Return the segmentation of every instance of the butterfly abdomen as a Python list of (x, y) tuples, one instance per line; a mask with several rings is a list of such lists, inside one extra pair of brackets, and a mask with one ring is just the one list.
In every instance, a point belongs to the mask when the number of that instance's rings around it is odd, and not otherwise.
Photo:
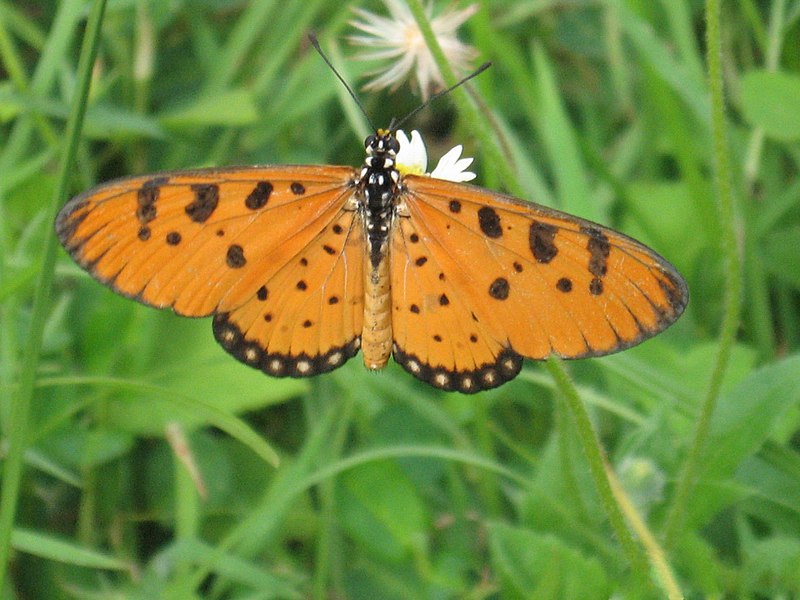
[(387, 363), (391, 352), (392, 342), (391, 282), (389, 267), (390, 263), (386, 252), (387, 244), (384, 243), (383, 259), (373, 268), (370, 253), (366, 257), (365, 274), (364, 319), (361, 346), (365, 366), (372, 370), (382, 369)]

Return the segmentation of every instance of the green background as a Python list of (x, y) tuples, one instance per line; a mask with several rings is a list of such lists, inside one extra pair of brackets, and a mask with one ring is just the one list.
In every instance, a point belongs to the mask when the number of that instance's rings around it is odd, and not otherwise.
[[(357, 358), (331, 374), (308, 380), (271, 379), (236, 362), (215, 344), (209, 321), (183, 319), (120, 298), (90, 279), (59, 250), (45, 321), (32, 309), (43, 253), (54, 236), (47, 205), (56, 188), (67, 114), (79, 80), (78, 57), (90, 4), (79, 0), (0, 2), (0, 411), (3, 459), (10, 435), (23, 430), (26, 449), (4, 598), (506, 598), (793, 597), (800, 594), (800, 374), (798, 292), (800, 285), (800, 74), (800, 1), (726, 2), (721, 11), (721, 71), (727, 102), (724, 145), (715, 144), (708, 74), (705, 6), (697, 1), (485, 2), (459, 33), (494, 65), (470, 84), (474, 94), (456, 93), (420, 112), (407, 127), (422, 131), (433, 159), (458, 142), (475, 161), (478, 183), (601, 222), (641, 239), (675, 264), (688, 281), (692, 299), (685, 316), (664, 334), (622, 354), (564, 365), (573, 383), (559, 377), (560, 367), (527, 362), (515, 381), (475, 397), (441, 393), (415, 380), (393, 364), (379, 375), (368, 373)], [(357, 86), (376, 65), (353, 60), (351, 4), (320, 1), (117, 0), (107, 6), (81, 140), (68, 184), (70, 196), (111, 177), (201, 166), (292, 163), (361, 164), (366, 122), (305, 37), (313, 29), (343, 76)], [(623, 491), (609, 502), (588, 462), (594, 438), (581, 429), (570, 394), (576, 390)], [(420, 103), (410, 85), (362, 95), (371, 121), (384, 126)], [(36, 368), (29, 419), (17, 420), (26, 368)], [(176, 451), (184, 440), (204, 493)], [(38, 364), (23, 350), (40, 328)], [(623, 514), (633, 533), (622, 536), (614, 515)], [(357, 4), (385, 15), (381, 3)]]

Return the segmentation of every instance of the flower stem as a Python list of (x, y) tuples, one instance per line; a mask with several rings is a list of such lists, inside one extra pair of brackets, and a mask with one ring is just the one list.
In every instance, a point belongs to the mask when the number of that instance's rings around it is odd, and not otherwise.
[(711, 105), (711, 120), (714, 156), (716, 165), (717, 201), (720, 229), (722, 233), (721, 246), (726, 277), (724, 290), (723, 317), (716, 359), (690, 448), (678, 479), (664, 530), (665, 547), (671, 550), (682, 532), (688, 503), (708, 436), (711, 420), (734, 343), (740, 316), (740, 299), (742, 288), (742, 268), (736, 235), (730, 161), (726, 132), (726, 119), (721, 59), (720, 0), (706, 0), (707, 42), (707, 58)]
[(659, 545), (646, 523), (639, 513), (610, 466), (606, 462), (605, 469), (615, 498), (625, 515), (632, 528), (646, 550), (652, 566), (669, 600), (678, 600), (684, 597), (667, 561), (665, 552)]
[[(510, 192), (518, 195), (522, 193), (511, 165), (504, 155), (485, 118), (470, 99), (466, 89), (458, 89), (453, 91), (453, 100), (457, 107), (460, 115), (473, 127), (473, 131), (487, 160), (498, 174)], [(439, 69), (447, 86), (455, 85), (458, 81), (458, 77), (453, 70), (433, 30), (420, 0), (408, 0), (408, 6)]]
[(576, 424), (581, 444), (588, 463), (593, 481), (610, 523), (634, 574), (642, 578), (649, 573), (647, 557), (640, 546), (636, 543), (624, 519), (622, 508), (615, 498), (606, 468), (604, 453), (596, 434), (585, 405), (582, 401), (562, 362), (556, 358), (551, 358), (545, 363), (567, 405)]

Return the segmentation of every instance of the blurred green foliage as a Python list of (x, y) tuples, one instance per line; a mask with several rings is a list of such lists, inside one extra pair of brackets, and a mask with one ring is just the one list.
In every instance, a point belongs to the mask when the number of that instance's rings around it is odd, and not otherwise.
[[(545, 369), (528, 362), (517, 381), (473, 397), (437, 392), (392, 365), (379, 375), (367, 373), (356, 358), (338, 371), (310, 380), (273, 379), (235, 362), (214, 343), (209, 325), (139, 306), (97, 285), (61, 252), (38, 378), (14, 547), (17, 551), (4, 598), (565, 598), (650, 598), (666, 589), (644, 587), (619, 548), (592, 483), (571, 417)], [(706, 73), (703, 5), (690, 0), (574, 2), (484, 1), (460, 35), (495, 65), (470, 84), (528, 199), (608, 224), (646, 242), (676, 265), (688, 280), (692, 298), (685, 316), (663, 335), (621, 354), (567, 365), (618, 477), (655, 540), (659, 542), (716, 357), (726, 268), (721, 254)], [(792, 597), (800, 595), (800, 464), (798, 426), (800, 419), (800, 179), (800, 2), (747, 0), (722, 5), (723, 55), (740, 254), (745, 276), (742, 320), (679, 535), (664, 551), (675, 582), (687, 597)], [(346, 79), (357, 84), (376, 65), (352, 60), (352, 4), (302, 0), (122, 0), (109, 2), (73, 187), (75, 193), (111, 177), (209, 165), (306, 163), (361, 164), (364, 122), (305, 36), (312, 28)], [(27, 330), (40, 248), (53, 229), (43, 216), (76, 77), (77, 52), (87, 7), (80, 0), (0, 2), (0, 416), (3, 436), (16, 425), (7, 416)], [(483, 170), (471, 128), (445, 98), (424, 110), (405, 128), (422, 130), (433, 157), (463, 142), (485, 188), (512, 187), (493, 170)], [(384, 126), (420, 102), (406, 87), (363, 97), (372, 122)], [(177, 453), (183, 432), (204, 493)], [(282, 461), (276, 469), (268, 460), (273, 449)], [(361, 6), (383, 14), (380, 2)]]

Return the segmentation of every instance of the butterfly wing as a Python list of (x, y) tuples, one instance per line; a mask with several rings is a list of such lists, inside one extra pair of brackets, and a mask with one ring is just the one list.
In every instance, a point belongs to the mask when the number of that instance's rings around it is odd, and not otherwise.
[(363, 311), (362, 232), (357, 213), (348, 206), (356, 171), (346, 167), (249, 167), (175, 172), (113, 181), (93, 189), (67, 203), (58, 216), (56, 230), (63, 246), (91, 275), (115, 291), (152, 306), (172, 308), (178, 314), (196, 317), (215, 315), (213, 332), (223, 347), (241, 361), (275, 375), (307, 376), (337, 367), (357, 351)]
[(472, 186), (412, 175), (405, 177), (404, 210), (408, 216), (399, 218), (392, 249), (394, 353), (396, 360), (415, 376), (444, 389), (472, 392), (492, 388), (516, 376), (521, 367), (521, 356), (541, 360), (552, 354), (568, 359), (609, 354), (639, 343), (665, 329), (680, 316), (689, 298), (684, 280), (665, 259), (633, 239), (599, 225), (560, 212)]

